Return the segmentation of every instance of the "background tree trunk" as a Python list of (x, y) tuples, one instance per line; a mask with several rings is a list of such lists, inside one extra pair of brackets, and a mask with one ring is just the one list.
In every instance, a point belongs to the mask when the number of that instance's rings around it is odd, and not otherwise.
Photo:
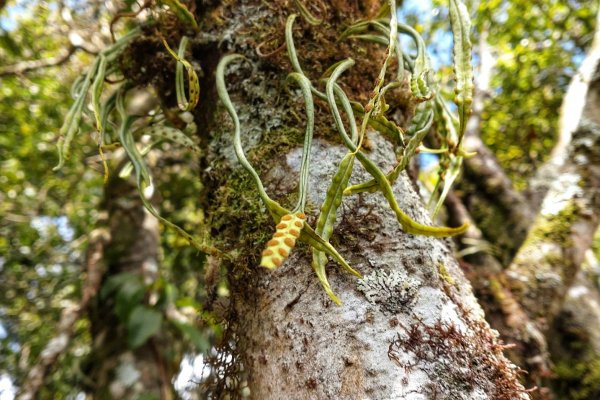
[[(501, 204), (513, 204), (507, 210), (512, 217), (502, 217), (503, 223), (495, 226), (488, 221), (498, 219), (495, 209), (481, 214), (481, 204), (488, 204), (478, 191), (469, 191), (465, 196), (467, 205), (476, 215), (475, 219), (482, 231), (471, 228), (465, 236), (481, 243), (487, 239), (503, 250), (494, 257), (491, 253), (498, 248), (481, 249), (464, 257), (469, 263), (470, 279), (493, 327), (499, 330), (506, 342), (518, 344), (509, 353), (512, 360), (528, 371), (528, 380), (539, 386), (555, 386), (558, 399), (562, 396), (593, 399), (600, 390), (589, 380), (596, 370), (597, 349), (594, 333), (597, 322), (594, 300), (598, 291), (585, 271), (579, 271), (598, 224), (597, 217), (598, 178), (597, 173), (597, 123), (597, 73), (600, 43), (597, 29), (591, 49), (572, 81), (563, 102), (558, 142), (549, 159), (536, 174), (524, 196), (514, 190), (494, 157), (478, 138), (478, 122), (474, 117), (470, 122), (470, 141), (480, 154), (467, 161), (467, 179), (473, 183), (462, 184), (463, 188), (483, 187), (483, 193), (494, 193)], [(456, 224), (472, 219), (459, 199), (451, 197), (447, 203)], [(485, 62), (489, 47), (480, 45), (482, 68), (491, 64)], [(544, 388), (538, 393), (544, 398), (551, 398), (551, 390)], [(551, 380), (552, 361), (556, 362), (555, 371), (559, 378)], [(478, 93), (484, 93), (487, 85), (479, 81)], [(527, 240), (522, 244), (524, 228), (529, 231)], [(519, 249), (514, 260), (511, 253), (510, 249)], [(499, 245), (497, 240), (499, 232), (503, 239)], [(478, 109), (476, 95), (475, 118)], [(562, 306), (560, 317), (554, 320)], [(533, 215), (539, 211), (537, 218), (533, 221)]]
[[(167, 362), (169, 346), (159, 337), (152, 338), (144, 344), (132, 350), (128, 340), (130, 329), (127, 325), (117, 314), (124, 303), (117, 298), (123, 294), (117, 291), (113, 291), (96, 296), (88, 311), (90, 321), (93, 347), (82, 369), (86, 373), (88, 390), (95, 399), (125, 399), (138, 398), (143, 395), (168, 400), (173, 398), (172, 378), (179, 364), (171, 364)], [(110, 239), (105, 248), (105, 257), (106, 271), (104, 275), (104, 286), (111, 279), (128, 272), (143, 285), (149, 286), (158, 278), (159, 259), (158, 261), (159, 242), (158, 221), (146, 211), (142, 204), (136, 186), (115, 176), (106, 185), (103, 208), (107, 215), (107, 228), (110, 233)], [(139, 302), (144, 303), (143, 297)]]

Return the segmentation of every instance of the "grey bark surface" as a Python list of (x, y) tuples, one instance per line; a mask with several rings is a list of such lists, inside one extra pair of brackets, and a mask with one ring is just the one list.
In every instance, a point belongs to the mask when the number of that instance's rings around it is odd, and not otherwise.
[[(301, 246), (277, 272), (257, 271), (259, 278), (236, 303), (237, 313), (244, 319), (243, 330), (239, 334), (244, 353), (242, 359), (249, 373), (249, 385), (253, 398), (342, 399), (370, 398), (375, 399), (427, 399), (435, 392), (455, 399), (493, 399), (498, 385), (492, 379), (468, 382), (462, 387), (451, 380), (461, 376), (464, 367), (452, 352), (439, 354), (439, 359), (418, 358), (415, 353), (399, 348), (402, 362), (395, 361), (389, 354), (398, 341), (408, 340), (408, 329), (413, 326), (432, 327), (439, 323), (458, 326), (465, 342), (475, 341), (471, 323), (482, 320), (483, 315), (445, 240), (404, 234), (380, 193), (346, 198), (341, 209), (341, 234), (334, 238), (337, 247), (364, 276), (361, 281), (340, 271), (339, 267), (330, 263), (331, 284), (345, 304), (336, 307), (324, 293), (311, 269), (308, 254)], [(311, 176), (311, 203), (320, 204), (336, 165), (332, 160), (340, 159), (347, 150), (319, 141), (313, 148), (313, 164)], [(431, 223), (408, 178), (402, 176), (394, 187), (402, 208), (420, 222)], [(376, 149), (371, 155), (376, 161), (388, 160), (394, 155), (390, 146), (375, 138)], [(299, 151), (292, 151), (286, 158), (286, 163), (272, 168), (297, 172), (300, 155)], [(452, 278), (450, 284), (440, 276), (441, 269)], [(492, 355), (492, 349), (478, 349), (472, 344), (473, 358), (476, 351), (489, 351)], [(359, 178), (367, 179), (365, 172), (356, 171)], [(419, 344), (424, 352), (430, 351), (424, 342)], [(412, 368), (402, 368), (403, 363), (416, 365)]]

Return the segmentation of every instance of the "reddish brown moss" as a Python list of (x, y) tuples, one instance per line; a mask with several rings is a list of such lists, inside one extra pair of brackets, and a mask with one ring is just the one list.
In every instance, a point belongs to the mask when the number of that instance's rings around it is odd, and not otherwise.
[[(388, 357), (409, 372), (416, 368), (426, 373), (431, 380), (431, 384), (424, 388), (423, 393), (431, 399), (466, 399), (470, 392), (476, 389), (481, 389), (493, 400), (512, 400), (519, 399), (526, 392), (518, 382), (518, 377), (523, 371), (513, 366), (503, 355), (503, 351), (506, 347), (493, 333), (485, 322), (471, 319), (465, 312), (463, 318), (467, 324), (468, 335), (455, 324), (439, 321), (432, 325), (428, 325), (421, 321), (403, 328), (403, 332), (390, 344)], [(404, 361), (408, 352), (416, 360), (411, 363)]]

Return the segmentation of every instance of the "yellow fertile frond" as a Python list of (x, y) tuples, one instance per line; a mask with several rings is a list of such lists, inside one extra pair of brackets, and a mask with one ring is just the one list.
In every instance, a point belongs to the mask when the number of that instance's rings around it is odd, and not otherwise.
[(280, 266), (287, 258), (295, 246), (296, 242), (300, 235), (301, 230), (303, 229), (306, 217), (304, 213), (300, 212), (294, 214), (287, 214), (282, 217), (271, 240), (267, 243), (267, 247), (262, 253), (262, 257), (260, 265), (269, 269), (274, 269)]

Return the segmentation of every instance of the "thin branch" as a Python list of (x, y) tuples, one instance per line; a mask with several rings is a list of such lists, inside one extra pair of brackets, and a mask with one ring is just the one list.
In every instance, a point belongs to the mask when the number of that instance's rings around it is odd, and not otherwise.
[(22, 61), (5, 67), (0, 69), (0, 77), (4, 76), (17, 75), (23, 74), (32, 71), (61, 65), (69, 61), (71, 57), (80, 47), (71, 45), (58, 56), (43, 59)]
[(542, 166), (531, 180), (527, 190), (531, 205), (535, 211), (539, 208), (544, 197), (548, 191), (552, 183), (558, 176), (560, 169), (564, 164), (567, 158), (567, 150), (572, 138), (573, 133), (580, 123), (586, 102), (586, 95), (589, 83), (594, 73), (597, 63), (600, 58), (600, 11), (596, 17), (596, 29), (591, 47), (586, 57), (573, 77), (562, 101), (559, 125), (558, 140), (550, 155), (549, 160)]
[(600, 222), (600, 121), (598, 117), (599, 107), (596, 100), (600, 97), (600, 58), (594, 68), (594, 76), (589, 85), (581, 119), (566, 153), (566, 161), (550, 188), (542, 203), (540, 211), (528, 234), (525, 243), (519, 250), (512, 263), (504, 274), (505, 286), (510, 289), (528, 315), (532, 318), (541, 331), (549, 330), (549, 325), (561, 310), (567, 291), (574, 282)]

